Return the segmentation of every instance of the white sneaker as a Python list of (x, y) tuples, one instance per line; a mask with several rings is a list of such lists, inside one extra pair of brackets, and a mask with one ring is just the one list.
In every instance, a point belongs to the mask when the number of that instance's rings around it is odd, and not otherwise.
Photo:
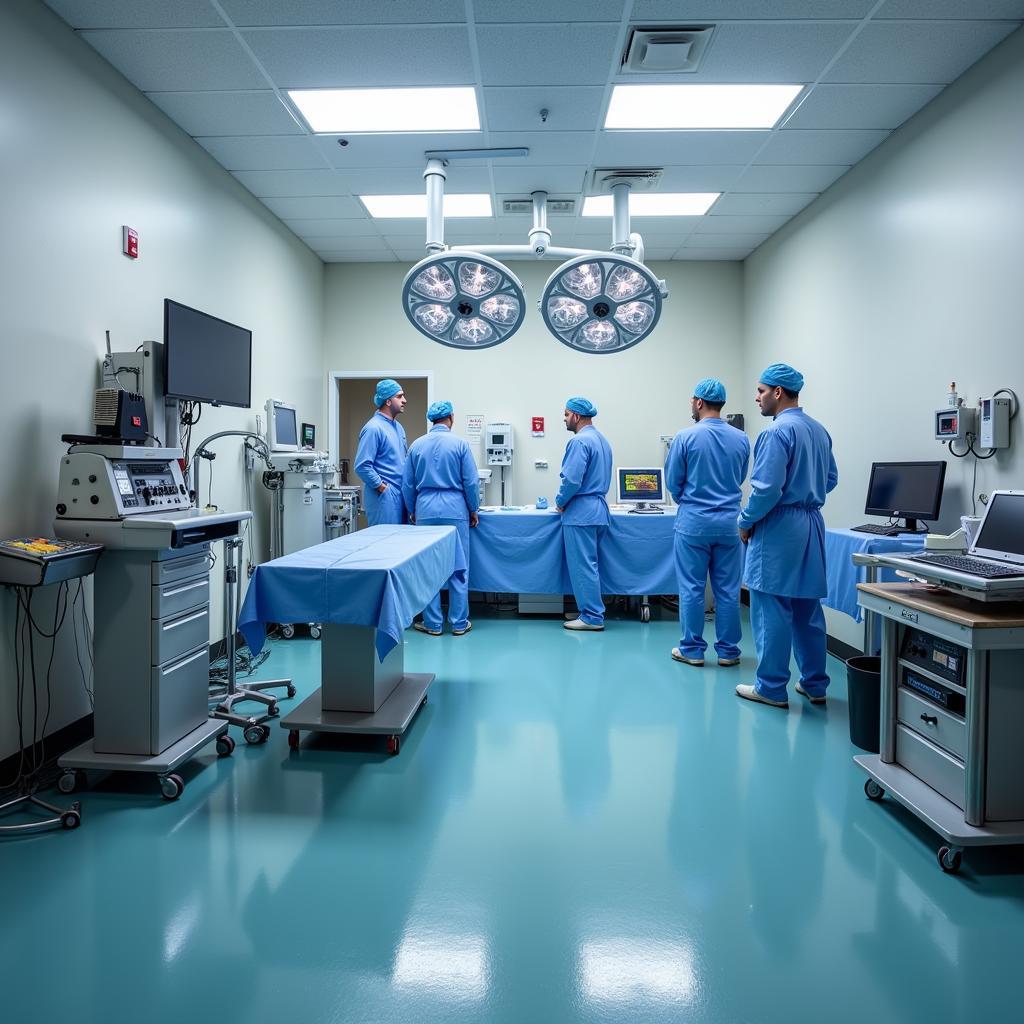
[(809, 702), (814, 705), (825, 705), (827, 700), (825, 695), (813, 696), (807, 692), (799, 682), (795, 686), (795, 688), (797, 693), (807, 698)]
[(604, 626), (591, 624), (586, 622), (580, 618), (577, 618), (563, 623), (563, 628), (576, 631), (603, 631)]
[(472, 630), (473, 626), (471, 621), (468, 621), (464, 628), (452, 631), (453, 636), (461, 636), (467, 633)]
[(414, 630), (436, 637), (443, 635), (441, 630), (434, 631), (429, 629), (422, 621), (418, 621), (413, 624)]
[(788, 701), (775, 701), (764, 696), (758, 692), (755, 685), (749, 684), (741, 684), (736, 686), (736, 692), (741, 698), (779, 708), (788, 709)]
[(672, 648), (671, 653), (672, 660), (696, 667), (704, 667), (704, 659), (692, 659), (682, 654), (679, 648)]
[(740, 657), (730, 658), (723, 658), (719, 657), (717, 663), (721, 667), (730, 667), (739, 665), (741, 660)]

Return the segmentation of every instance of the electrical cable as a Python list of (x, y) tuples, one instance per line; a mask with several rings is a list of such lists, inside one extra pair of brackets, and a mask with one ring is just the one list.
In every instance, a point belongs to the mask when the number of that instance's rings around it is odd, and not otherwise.
[(1020, 401), (1015, 391), (1009, 388), (1000, 388), (992, 393), (992, 397), (1002, 394), (1006, 394), (1012, 397), (1013, 403), (1013, 408), (1008, 416), (1010, 420), (1015, 419), (1020, 409)]

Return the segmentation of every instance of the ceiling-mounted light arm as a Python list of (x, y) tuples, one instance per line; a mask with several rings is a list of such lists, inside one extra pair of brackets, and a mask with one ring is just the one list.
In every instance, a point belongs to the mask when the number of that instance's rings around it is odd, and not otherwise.
[(427, 205), (426, 230), (426, 248), (429, 253), (445, 251), (444, 234), (444, 187), (446, 179), (446, 161), (438, 158), (429, 158), (423, 176), (425, 181)]
[[(645, 263), (645, 249), (642, 237), (638, 232), (631, 232), (629, 235), (629, 242), (632, 248), (632, 254), (634, 259), (641, 263)], [(663, 297), (667, 297), (667, 292), (664, 292)]]
[(453, 252), (471, 252), (483, 254), (496, 258), (515, 260), (532, 258), (547, 259), (568, 259), (580, 256), (597, 257), (608, 254), (599, 250), (583, 249), (549, 246), (539, 255), (531, 244), (504, 244), (502, 245), (456, 245), (448, 247), (446, 251)]
[(544, 191), (534, 191), (532, 197), (533, 225), (529, 233), (529, 242), (534, 254), (537, 258), (544, 258), (551, 241), (551, 232), (547, 224), (547, 203), (548, 193)]
[(630, 182), (617, 182), (611, 186), (613, 204), (612, 243), (610, 250), (627, 255), (632, 255), (634, 248), (631, 243), (630, 231), (629, 195), (631, 187)]

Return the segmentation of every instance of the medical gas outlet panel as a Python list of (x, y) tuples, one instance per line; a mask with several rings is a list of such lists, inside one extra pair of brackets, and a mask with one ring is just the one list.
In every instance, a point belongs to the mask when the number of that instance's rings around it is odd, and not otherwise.
[(505, 423), (493, 423), (487, 425), (485, 429), (485, 445), (486, 465), (491, 466), (511, 466), (514, 448), (513, 431), (511, 424)]
[(164, 512), (189, 509), (191, 503), (177, 459), (113, 459), (91, 452), (72, 452), (61, 459), (57, 511), (60, 518), (89, 519), (117, 519), (146, 512)]

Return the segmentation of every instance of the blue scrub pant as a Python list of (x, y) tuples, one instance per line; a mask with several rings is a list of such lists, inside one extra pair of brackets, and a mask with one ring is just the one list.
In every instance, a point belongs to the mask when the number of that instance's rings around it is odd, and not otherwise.
[(701, 536), (676, 533), (674, 537), (674, 554), (679, 597), (679, 613), (681, 632), (679, 650), (686, 658), (703, 659), (707, 646), (703, 634), (705, 615), (705, 586), (709, 573), (715, 600), (715, 650), (719, 658), (730, 659), (739, 657), (741, 633), (739, 598), (743, 557), (743, 547), (737, 533), (726, 536)]
[(591, 625), (603, 625), (605, 608), (602, 598), (598, 562), (598, 551), (600, 540), (606, 531), (606, 526), (571, 526), (563, 523), (563, 539), (570, 580), (581, 619)]
[(390, 484), (383, 494), (379, 494), (367, 485), (364, 489), (365, 509), (369, 526), (382, 525), (401, 525), (406, 522), (406, 516), (404, 504), (400, 487)]
[[(469, 570), (468, 561), (470, 552), (469, 523), (467, 519), (433, 518), (422, 518), (416, 517), (416, 526), (452, 526), (457, 529), (467, 560), (466, 578), (461, 582), (454, 578), (450, 579), (447, 585), (449, 596), (448, 617), (453, 630), (464, 630), (468, 622), (469, 607), (468, 596), (468, 578)], [(441, 603), (441, 593), (439, 590), (423, 609), (423, 622), (427, 629), (435, 632), (442, 630), (443, 618)]]
[(800, 682), (810, 696), (824, 696), (830, 680), (826, 672), (826, 632), (824, 615), (819, 598), (799, 598), (781, 597), (751, 589), (751, 617), (758, 663), (756, 674), (756, 690), (771, 700), (788, 700), (787, 687), (790, 677), (790, 658), (792, 650), (800, 672)]

